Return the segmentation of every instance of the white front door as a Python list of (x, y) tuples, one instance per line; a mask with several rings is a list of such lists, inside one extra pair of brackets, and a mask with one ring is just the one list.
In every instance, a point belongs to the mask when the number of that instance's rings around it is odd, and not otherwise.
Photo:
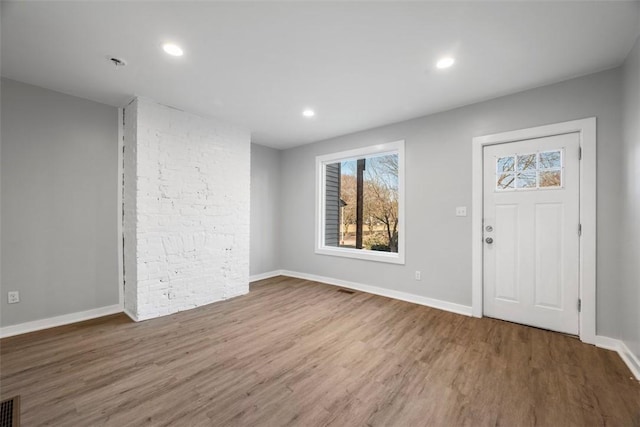
[(566, 134), (487, 146), (484, 147), (483, 271), (484, 315), (556, 331), (577, 335), (579, 330), (579, 133)]

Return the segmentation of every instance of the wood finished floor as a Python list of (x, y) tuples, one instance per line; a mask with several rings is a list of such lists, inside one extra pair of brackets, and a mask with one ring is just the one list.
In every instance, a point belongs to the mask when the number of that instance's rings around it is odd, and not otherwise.
[(211, 426), (309, 426), (536, 425), (551, 426), (640, 425), (640, 387), (616, 353), (583, 344), (573, 337), (486, 318), (477, 319), (359, 292), (352, 295), (338, 292), (336, 287), (297, 279), (279, 277), (254, 283), (249, 295), (138, 324), (121, 315), (0, 340), (0, 386), (3, 399), (20, 393), (23, 425), (88, 426), (194, 425)]

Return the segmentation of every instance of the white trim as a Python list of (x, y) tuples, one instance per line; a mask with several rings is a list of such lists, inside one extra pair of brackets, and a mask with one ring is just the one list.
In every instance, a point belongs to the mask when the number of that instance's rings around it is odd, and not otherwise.
[(122, 312), (122, 307), (118, 304), (102, 307), (74, 313), (67, 314), (49, 318), (32, 321), (14, 325), (11, 325), (0, 328), (0, 338), (4, 338), (55, 327), (79, 322), (105, 316)]
[(127, 315), (130, 319), (136, 322), (139, 322), (140, 320), (138, 317), (126, 308), (124, 308), (123, 313)]
[(577, 132), (580, 134), (580, 145), (582, 149), (582, 158), (580, 168), (580, 222), (582, 226), (582, 235), (580, 239), (580, 297), (582, 301), (582, 310), (580, 314), (580, 338), (583, 342), (594, 344), (596, 327), (596, 117), (489, 135), (473, 138), (472, 145), (472, 303), (473, 316), (482, 318), (483, 308), (482, 276), (483, 272), (482, 250), (483, 192), (483, 146)]
[(117, 158), (118, 160), (117, 173), (117, 257), (119, 300), (120, 307), (124, 310), (124, 276), (123, 253), (124, 249), (123, 228), (123, 190), (124, 192), (123, 177), (124, 172), (123, 163), (124, 131), (124, 108), (118, 108), (118, 139), (117, 146), (118, 151)]
[(599, 335), (595, 336), (595, 343), (594, 343), (597, 347), (615, 351), (617, 351), (621, 342), (617, 339)]
[(618, 352), (623, 360), (627, 365), (638, 381), (640, 381), (640, 360), (628, 347), (624, 341), (620, 341)]
[(273, 271), (267, 272), (253, 275), (249, 276), (249, 283), (270, 278), (282, 275), (282, 270), (275, 270)]
[(638, 381), (640, 381), (640, 360), (627, 346), (624, 341), (604, 336), (597, 335), (595, 338), (595, 345), (598, 347), (614, 351), (616, 351), (628, 367)]
[[(405, 143), (403, 139), (402, 140), (329, 154), (316, 156), (316, 206), (315, 229), (315, 254), (361, 259), (365, 260), (398, 264), (405, 264), (405, 170)], [(366, 251), (355, 249), (324, 246), (325, 224), (324, 218), (325, 182), (325, 171), (324, 164), (341, 160), (356, 159), (363, 156), (392, 154), (398, 153), (398, 215), (399, 219), (398, 228), (398, 253), (394, 253), (374, 251)]]
[(426, 297), (409, 293), (368, 285), (327, 277), (285, 270), (281, 270), (281, 274), (285, 276), (308, 280), (356, 290), (372, 294), (426, 306), (467, 316), (471, 316), (471, 307), (455, 303)]
[(399, 244), (399, 250), (398, 254), (390, 252), (367, 250), (335, 247), (337, 248), (325, 246), (316, 248), (315, 254), (335, 256), (373, 261), (405, 265), (404, 257), (400, 253), (400, 242)]

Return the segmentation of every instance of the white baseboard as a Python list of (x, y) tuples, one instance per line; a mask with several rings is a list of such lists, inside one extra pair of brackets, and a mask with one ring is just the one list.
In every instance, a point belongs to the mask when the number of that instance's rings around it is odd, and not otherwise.
[(640, 381), (640, 360), (627, 346), (624, 341), (604, 336), (596, 336), (596, 340), (595, 345), (598, 347), (603, 348), (617, 352), (636, 378), (636, 379)]
[(278, 276), (283, 274), (283, 270), (276, 270), (268, 272), (267, 272), (249, 276), (249, 283), (270, 278)]
[(14, 325), (5, 326), (0, 328), (0, 338), (3, 338), (36, 331), (55, 327), (79, 322), (104, 316), (123, 312), (123, 307), (119, 304), (73, 313), (23, 323)]
[(597, 335), (596, 338), (595, 344), (597, 347), (615, 351), (617, 351), (621, 342), (620, 340), (604, 336)]
[(377, 295), (409, 302), (451, 312), (468, 316), (472, 316), (472, 307), (459, 304), (413, 294), (374, 286), (316, 275), (285, 270), (281, 270), (281, 275), (307, 280), (315, 281), (332, 285), (356, 290)]
[(132, 320), (136, 322), (137, 322), (141, 321), (136, 317), (138, 316), (135, 315), (127, 309), (125, 307), (123, 310), (124, 314), (125, 314)]
[(624, 341), (620, 341), (620, 347), (618, 351), (622, 359), (623, 359), (638, 381), (640, 381), (640, 360), (628, 347)]

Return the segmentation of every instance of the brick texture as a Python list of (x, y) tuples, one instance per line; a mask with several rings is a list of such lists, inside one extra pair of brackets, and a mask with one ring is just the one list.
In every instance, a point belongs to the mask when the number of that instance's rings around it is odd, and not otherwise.
[(139, 97), (125, 109), (125, 192), (124, 196), (125, 270), (125, 310), (138, 321), (160, 316), (248, 293), (249, 263), (250, 144), (249, 132), (213, 119), (204, 118), (161, 105)]

